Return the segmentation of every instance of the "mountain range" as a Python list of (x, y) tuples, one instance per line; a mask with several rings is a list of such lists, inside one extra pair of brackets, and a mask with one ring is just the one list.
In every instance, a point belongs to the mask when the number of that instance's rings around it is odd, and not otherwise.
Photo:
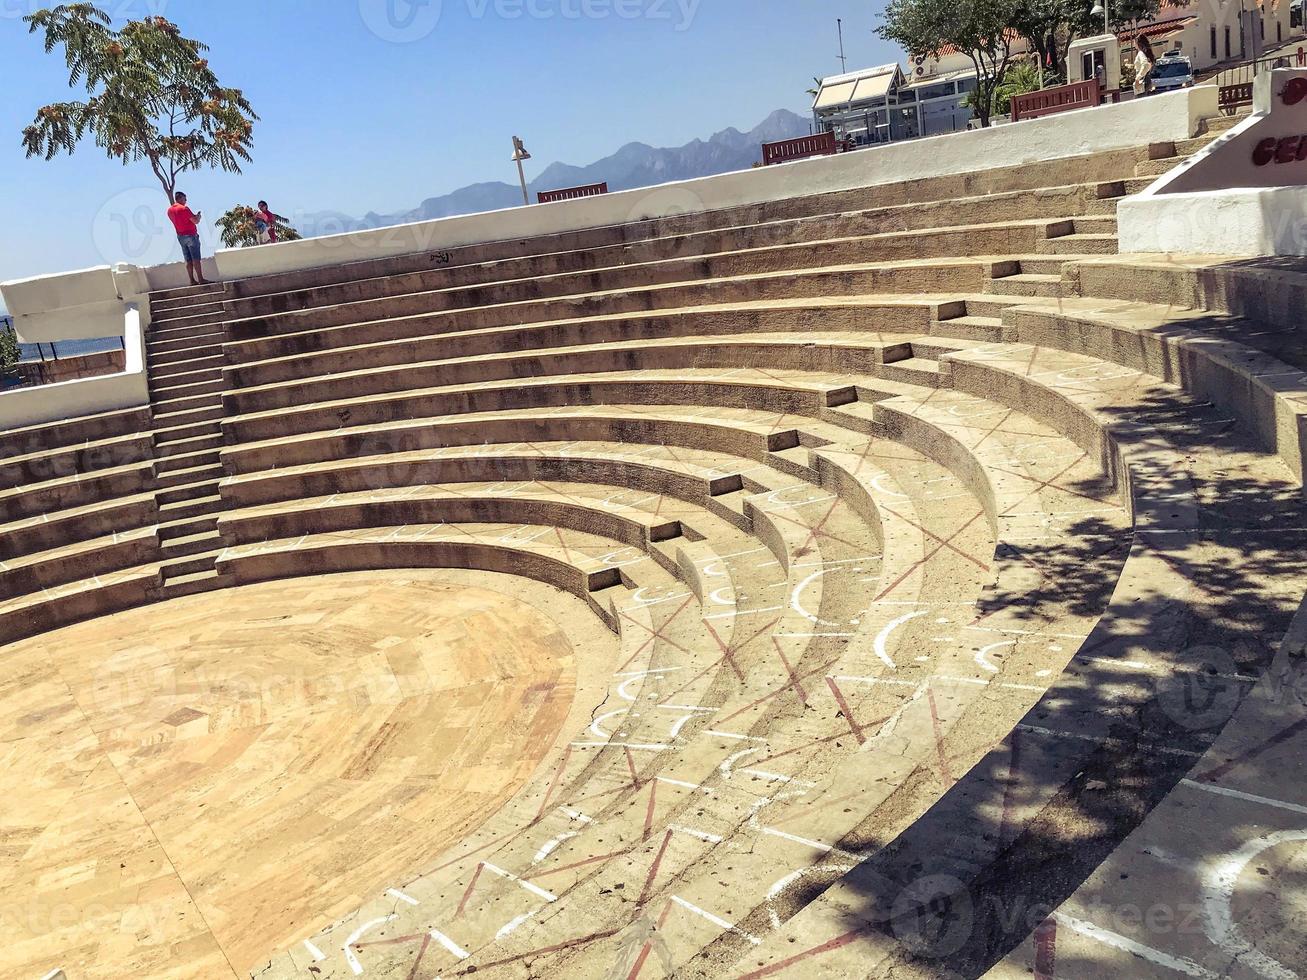
[[(777, 110), (746, 134), (729, 127), (706, 140), (696, 139), (680, 147), (660, 148), (637, 142), (627, 144), (609, 156), (585, 167), (556, 162), (548, 166), (528, 185), (533, 201), (536, 192), (606, 181), (613, 192), (746, 169), (761, 160), (760, 143), (810, 135), (810, 123), (790, 110)], [(428, 198), (415, 208), (390, 214), (369, 213), (360, 218), (333, 211), (297, 215), (295, 222), (302, 234), (310, 236), (382, 227), (513, 207), (521, 204), (521, 187), (506, 182), (486, 182), (470, 185), (441, 196)]]

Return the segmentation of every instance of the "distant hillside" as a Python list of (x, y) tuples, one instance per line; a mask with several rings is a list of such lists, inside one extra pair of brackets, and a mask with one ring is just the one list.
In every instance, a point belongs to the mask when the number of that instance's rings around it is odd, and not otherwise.
[[(553, 162), (529, 186), (533, 198), (537, 191), (607, 181), (612, 192), (747, 169), (760, 160), (760, 143), (808, 135), (811, 127), (807, 119), (787, 110), (778, 110), (746, 134), (730, 127), (705, 140), (697, 139), (678, 148), (656, 148), (640, 143), (629, 143), (611, 155), (585, 167)], [(412, 210), (383, 215), (371, 213), (357, 219), (338, 212), (322, 212), (299, 216), (296, 227), (307, 236), (380, 227), (512, 207), (521, 204), (520, 187), (502, 181), (474, 184), (442, 196), (428, 199)]]

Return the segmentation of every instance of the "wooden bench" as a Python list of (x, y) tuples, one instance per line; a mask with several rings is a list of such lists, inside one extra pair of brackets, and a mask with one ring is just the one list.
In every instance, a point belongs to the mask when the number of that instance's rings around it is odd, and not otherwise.
[(598, 183), (537, 193), (538, 203), (543, 204), (602, 195), (609, 192), (607, 182)]
[(766, 166), (819, 156), (832, 155), (839, 152), (840, 148), (834, 133), (828, 131), (815, 135), (762, 144), (763, 154), (763, 162)]
[(1097, 107), (1103, 103), (1103, 93), (1096, 79), (1082, 81), (1015, 96), (1011, 100), (1011, 117), (1013, 122), (1085, 108)]
[(1253, 82), (1244, 82), (1220, 87), (1218, 93), (1218, 108), (1224, 113), (1234, 113), (1240, 107), (1253, 104)]

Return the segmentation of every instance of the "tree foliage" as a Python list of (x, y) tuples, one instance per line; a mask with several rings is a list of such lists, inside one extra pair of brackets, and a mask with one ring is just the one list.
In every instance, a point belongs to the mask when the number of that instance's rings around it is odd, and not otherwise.
[[(1066, 61), (1070, 46), (1076, 39), (1101, 34), (1105, 25), (1101, 16), (1093, 13), (1091, 0), (1027, 0), (1017, 6), (1016, 13), (1010, 26), (1028, 42), (1030, 50), (1038, 55), (1040, 62), (1051, 76), (1066, 80)], [(1113, 31), (1152, 19), (1158, 14), (1160, 0), (1105, 0)]]
[[(1011, 101), (1014, 96), (1036, 91), (1043, 87), (1044, 77), (1039, 65), (1033, 59), (1020, 59), (1010, 65), (1005, 75), (994, 90), (992, 103), (990, 107), (992, 115), (1008, 115), (1011, 111)], [(979, 115), (978, 90), (968, 93), (963, 103)]]
[(60, 153), (72, 153), (83, 138), (88, 136), (112, 158), (127, 164), (146, 159), (171, 204), (180, 173), (211, 167), (239, 174), (241, 163), (250, 161), (253, 124), (258, 118), (240, 90), (222, 86), (204, 56), (207, 46), (184, 36), (176, 25), (162, 17), (149, 17), (113, 30), (110, 17), (91, 3), (76, 2), (41, 10), (24, 18), (30, 33), (43, 33), (46, 53), (62, 47), (72, 89), (85, 89), (85, 100), (52, 103), (40, 109), (21, 137), (27, 155), (51, 159)]
[(15, 330), (10, 325), (6, 324), (0, 327), (0, 377), (10, 375), (19, 362), (21, 353)]
[[(216, 224), (220, 231), (223, 245), (228, 248), (246, 247), (261, 244), (256, 222), (258, 217), (255, 209), (245, 205), (237, 205), (216, 220)], [(291, 225), (279, 220), (274, 224), (277, 242), (301, 240), (302, 236)]]
[(1007, 69), (1012, 56), (1012, 42), (1016, 34), (1012, 27), (1022, 0), (889, 0), (884, 16), (886, 22), (877, 29), (880, 36), (898, 44), (913, 56), (930, 56), (952, 47), (970, 57), (977, 74), (976, 113), (982, 126), (988, 126), (996, 90)]

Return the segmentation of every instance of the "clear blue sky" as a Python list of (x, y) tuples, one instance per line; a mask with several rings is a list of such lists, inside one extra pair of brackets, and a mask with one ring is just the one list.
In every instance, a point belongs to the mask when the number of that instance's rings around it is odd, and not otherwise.
[[(333, 209), (354, 215), (401, 210), (474, 181), (514, 180), (510, 136), (521, 134), (534, 156), (534, 172), (555, 160), (586, 165), (631, 140), (674, 146), (730, 126), (749, 129), (777, 107), (806, 113), (811, 77), (839, 72), (835, 18), (843, 17), (850, 69), (895, 60), (899, 53), (874, 35), (883, 0), (432, 0), (412, 7), (407, 0), (101, 0), (100, 6), (120, 20), (161, 13), (210, 46), (210, 61), (223, 82), (244, 89), (258, 113), (253, 164), (240, 176), (201, 172), (183, 181), (192, 203), (209, 221), (232, 205), (267, 198), (282, 215)], [(0, 276), (1, 280), (159, 254), (123, 255), (115, 243), (132, 237), (123, 220), (139, 224), (162, 196), (145, 164), (122, 167), (88, 142), (72, 157), (26, 160), (19, 136), (40, 105), (70, 97), (61, 57), (47, 54), (18, 18), (55, 0), (0, 0)]]

